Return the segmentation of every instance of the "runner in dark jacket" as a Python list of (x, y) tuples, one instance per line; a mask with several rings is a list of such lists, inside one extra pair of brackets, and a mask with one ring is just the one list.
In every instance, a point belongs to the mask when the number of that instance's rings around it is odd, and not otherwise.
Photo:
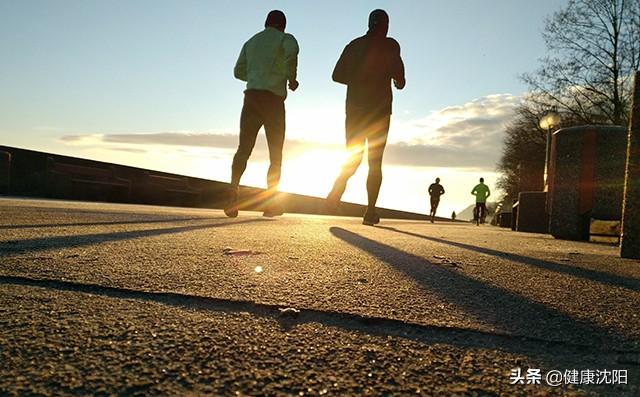
[(346, 114), (346, 144), (351, 156), (344, 165), (327, 199), (330, 207), (337, 207), (346, 188), (347, 181), (356, 171), (362, 160), (365, 143), (367, 144), (369, 169), (367, 183), (368, 207), (363, 220), (363, 224), (372, 225), (380, 222), (375, 208), (382, 180), (382, 158), (387, 139), (392, 111), (392, 97), (391, 84), (392, 80), (397, 90), (405, 87), (404, 65), (400, 55), (400, 46), (394, 39), (387, 37), (389, 18), (384, 10), (374, 10), (369, 17), (369, 29), (367, 34), (354, 40), (346, 46), (337, 63), (332, 76), (334, 81), (347, 85)]

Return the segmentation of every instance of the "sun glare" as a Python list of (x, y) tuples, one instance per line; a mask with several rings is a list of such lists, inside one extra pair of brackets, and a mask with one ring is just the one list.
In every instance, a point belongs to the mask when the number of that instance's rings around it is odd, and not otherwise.
[(315, 196), (323, 197), (327, 194), (347, 157), (347, 152), (343, 150), (308, 150), (295, 157), (285, 162), (283, 166), (282, 177), (280, 188), (283, 191), (298, 193)]

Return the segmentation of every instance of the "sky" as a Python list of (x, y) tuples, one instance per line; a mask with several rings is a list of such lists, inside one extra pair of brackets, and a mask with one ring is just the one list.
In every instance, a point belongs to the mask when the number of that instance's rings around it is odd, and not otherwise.
[[(333, 68), (345, 44), (366, 32), (369, 11), (383, 7), (390, 16), (389, 35), (400, 43), (407, 76), (406, 89), (394, 92), (392, 124), (384, 160), (384, 179), (378, 204), (382, 207), (429, 213), (427, 187), (439, 176), (445, 189), (437, 215), (447, 216), (474, 203), (470, 191), (482, 176), (498, 197), (496, 165), (502, 151), (503, 127), (513, 115), (513, 110), (527, 89), (517, 76), (536, 69), (546, 49), (541, 35), (546, 17), (565, 6), (568, 0), (473, 0), (315, 1), (71, 0), (64, 1), (0, 0), (0, 144), (224, 181), (230, 180), (230, 165), (236, 147), (244, 83), (233, 78), (233, 68), (243, 42), (262, 29), (267, 12), (279, 8), (288, 16), (287, 31), (295, 36), (300, 46), (298, 76), (301, 86), (286, 99), (287, 127), (281, 190), (323, 197), (328, 193), (346, 155), (344, 147), (344, 112), (345, 86), (330, 81)], [(269, 157), (262, 131), (241, 184), (264, 187)], [(364, 164), (350, 182), (344, 200), (366, 203), (366, 168)]]

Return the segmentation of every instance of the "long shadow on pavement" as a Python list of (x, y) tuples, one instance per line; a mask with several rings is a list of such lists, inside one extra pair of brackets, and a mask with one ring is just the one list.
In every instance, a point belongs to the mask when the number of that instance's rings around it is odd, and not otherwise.
[[(159, 206), (151, 206), (140, 204), (132, 204), (102, 203), (111, 206), (119, 206), (123, 208), (122, 210), (107, 210), (96, 208), (94, 209), (78, 207), (71, 209), (67, 207), (58, 207), (35, 205), (36, 206), (15, 205), (7, 206), (0, 200), (0, 208), (10, 208), (14, 210), (30, 211), (41, 210), (47, 213), (56, 213), (64, 215), (72, 214), (77, 215), (102, 216), (126, 216), (130, 215), (137, 216), (147, 216), (152, 218), (156, 218), (164, 216), (179, 217), (180, 215), (167, 211), (176, 210), (202, 210), (199, 208), (187, 208)], [(131, 206), (138, 206), (143, 208), (130, 209)], [(157, 210), (169, 212), (164, 214), (158, 212)], [(182, 217), (190, 217), (193, 215), (186, 214)]]
[[(222, 217), (214, 218), (205, 218), (201, 217), (199, 218), (177, 218), (140, 220), (118, 221), (88, 222), (66, 223), (33, 224), (5, 225), (0, 225), (0, 230), (7, 229), (20, 229), (43, 228), (65, 227), (88, 226), (98, 226), (121, 225), (135, 224), (158, 223), (181, 222), (197, 220), (227, 219)], [(120, 215), (124, 215), (121, 212)]]
[(502, 331), (521, 336), (534, 336), (551, 341), (577, 343), (590, 343), (601, 348), (605, 346), (621, 346), (631, 342), (627, 337), (613, 330), (603, 328), (586, 320), (576, 319), (566, 314), (513, 292), (470, 277), (450, 268), (445, 268), (420, 257), (338, 227), (331, 227), (330, 232), (336, 237), (386, 263), (395, 269), (402, 272), (430, 291), (456, 306), (481, 323), (490, 324)]
[(260, 222), (270, 222), (273, 220), (260, 218), (229, 222), (210, 223), (204, 224), (155, 229), (151, 229), (92, 234), (48, 237), (8, 241), (0, 243), (0, 257), (12, 256), (18, 254), (54, 249), (72, 248), (109, 242), (185, 232), (203, 229), (214, 228)]
[[(614, 350), (609, 347), (551, 341), (537, 338), (451, 327), (442, 327), (408, 323), (400, 320), (371, 317), (350, 313), (303, 309), (293, 316), (284, 315), (279, 306), (252, 302), (231, 300), (169, 292), (142, 291), (126, 288), (48, 279), (37, 279), (25, 277), (0, 275), (0, 285), (16, 285), (87, 294), (117, 299), (146, 301), (184, 309), (213, 313), (246, 313), (278, 322), (283, 331), (287, 331), (296, 326), (306, 323), (317, 323), (351, 332), (361, 333), (386, 338), (390, 337), (412, 340), (425, 345), (446, 344), (464, 349), (471, 348), (504, 351), (528, 356), (533, 360), (531, 364), (543, 364), (545, 369), (584, 367), (589, 368), (602, 367), (611, 368), (618, 367), (625, 362), (626, 357), (633, 357), (635, 351)], [(638, 381), (637, 372), (631, 371), (629, 385), (636, 385)], [(606, 394), (622, 395), (619, 389), (605, 389)], [(102, 310), (97, 305), (96, 310)]]
[(608, 273), (546, 261), (516, 254), (504, 252), (482, 247), (461, 243), (401, 230), (392, 227), (378, 226), (377, 228), (391, 231), (423, 239), (485, 254), (517, 262), (555, 272), (568, 274), (569, 275), (582, 278), (617, 287), (625, 288), (634, 291), (640, 291), (640, 280), (634, 278), (615, 275)]
[[(385, 318), (364, 316), (359, 314), (307, 309), (302, 309), (294, 315), (284, 315), (280, 306), (247, 301), (224, 299), (171, 292), (144, 291), (127, 288), (60, 280), (0, 275), (0, 285), (17, 285), (80, 293), (113, 298), (154, 302), (174, 307), (213, 312), (246, 313), (276, 320), (285, 331), (299, 324), (310, 322), (320, 323), (328, 326), (385, 337), (390, 336), (410, 339), (429, 344), (444, 343), (464, 347), (499, 349), (526, 354), (550, 350), (557, 353), (579, 355), (587, 352), (592, 353), (598, 349), (590, 345), (551, 341), (533, 337), (515, 336), (503, 333), (487, 332), (462, 328), (436, 326), (410, 323), (400, 320)], [(612, 353), (612, 350), (601, 350), (600, 353)], [(617, 353), (625, 353), (621, 349)]]

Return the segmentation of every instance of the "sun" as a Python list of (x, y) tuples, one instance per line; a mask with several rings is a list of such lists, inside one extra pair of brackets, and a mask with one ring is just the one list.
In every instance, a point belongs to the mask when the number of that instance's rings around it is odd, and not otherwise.
[(329, 191), (343, 164), (347, 157), (347, 152), (343, 150), (317, 149), (311, 149), (301, 153), (294, 158), (285, 161), (283, 165), (281, 182), (279, 189), (284, 191), (320, 197), (324, 197)]

